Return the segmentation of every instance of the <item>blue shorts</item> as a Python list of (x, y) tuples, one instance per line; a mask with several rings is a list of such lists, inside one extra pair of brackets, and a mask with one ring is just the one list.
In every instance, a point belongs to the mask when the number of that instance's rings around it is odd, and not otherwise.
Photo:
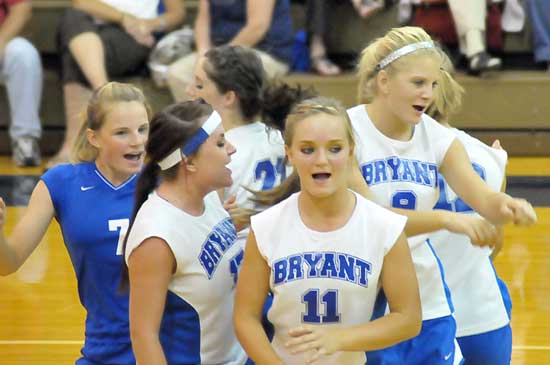
[(452, 316), (444, 317), (423, 321), (420, 334), (416, 337), (385, 349), (367, 352), (367, 365), (400, 365), (404, 364), (411, 365), (453, 365), (455, 353), (455, 345), (454, 341), (456, 333), (456, 323)]
[(512, 331), (510, 325), (508, 325), (499, 329), (484, 333), (475, 335), (461, 337), (457, 338), (462, 353), (465, 360), (464, 365), (509, 365), (511, 361), (512, 343)]

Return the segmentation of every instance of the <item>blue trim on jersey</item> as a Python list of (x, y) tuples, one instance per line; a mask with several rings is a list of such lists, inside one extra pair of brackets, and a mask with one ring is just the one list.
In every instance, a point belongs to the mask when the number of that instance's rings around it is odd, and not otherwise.
[(511, 320), (512, 302), (510, 294), (506, 284), (498, 275), (494, 266), (493, 262), (489, 256), (488, 259), (490, 262), (492, 268), (495, 275), (495, 278), (499, 287), (499, 289), (509, 319)]
[(426, 244), (427, 244), (434, 256), (437, 261), (439, 268), (441, 276), (442, 284), (443, 284), (446, 297), (449, 306), (452, 314), (453, 312), (454, 314), (454, 308), (451, 297), (451, 293), (450, 290), (445, 281), (444, 269), (442, 264), (433, 247), (431, 244), (429, 239), (425, 240)]
[(201, 330), (199, 316), (196, 310), (186, 301), (169, 290), (167, 293), (166, 303), (160, 329), (160, 341), (167, 360), (167, 364), (201, 364), (200, 348)]

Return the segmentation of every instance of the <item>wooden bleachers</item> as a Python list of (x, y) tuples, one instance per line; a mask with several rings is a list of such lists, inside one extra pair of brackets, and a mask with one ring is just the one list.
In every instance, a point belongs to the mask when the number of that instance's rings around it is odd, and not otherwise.
[[(546, 99), (550, 92), (550, 73), (536, 72), (503, 71), (493, 73), (483, 78), (476, 78), (463, 75), (457, 77), (466, 90), (463, 111), (452, 120), (455, 126), (472, 132), (477, 136), (489, 142), (496, 138), (500, 139), (511, 155), (550, 155), (550, 105)], [(55, 62), (49, 62), (56, 57), (55, 40), (55, 30), (62, 12), (71, 4), (71, 0), (33, 0), (33, 17), (24, 34), (37, 46), (45, 60), (44, 92), (41, 113), (45, 133), (40, 144), (44, 154), (54, 153), (62, 141), (64, 130), (63, 99)], [(395, 6), (366, 21), (355, 16), (348, 1), (339, 4), (331, 15), (334, 26), (328, 41), (330, 50), (336, 53), (357, 53), (371, 40), (383, 34), (391, 27), (398, 26)], [(347, 106), (354, 105), (357, 86), (355, 77), (351, 74), (334, 77), (324, 77), (308, 74), (291, 74), (285, 78), (288, 82), (314, 86), (324, 95), (338, 98)], [(122, 80), (134, 83), (142, 88), (156, 111), (172, 101), (168, 90), (156, 88), (148, 78), (136, 76)], [(7, 132), (7, 106), (4, 88), (0, 89), (0, 154), (9, 153), (9, 140)], [(523, 34), (505, 35), (505, 48), (512, 52), (527, 52), (530, 46), (530, 35), (528, 27)], [(186, 0), (187, 22), (191, 24), (196, 14), (197, 0)], [(295, 28), (299, 28), (305, 23), (303, 8), (293, 5)]]

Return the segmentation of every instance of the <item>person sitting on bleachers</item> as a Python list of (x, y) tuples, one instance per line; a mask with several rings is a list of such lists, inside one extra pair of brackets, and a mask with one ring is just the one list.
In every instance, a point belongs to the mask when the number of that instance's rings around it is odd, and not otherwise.
[(293, 35), (289, 0), (199, 0), (199, 7), (194, 29), (195, 31), (196, 51), (171, 64), (168, 70), (168, 84), (174, 98), (178, 101), (191, 99), (186, 90), (192, 81), (194, 65), (198, 55), (202, 55), (212, 47), (228, 44), (244, 46), (254, 48), (261, 59), (265, 70), (269, 78), (286, 74), (289, 70), (292, 55)]
[(11, 140), (13, 161), (20, 167), (40, 165), (41, 159), (38, 141), (41, 136), (41, 125), (39, 115), (39, 110), (42, 92), (42, 67), (39, 54), (35, 47), (27, 40), (19, 36), (25, 25), (31, 17), (32, 9), (31, 2), (26, 0), (0, 0), (0, 82), (6, 85), (11, 116), (11, 122), (9, 133)]
[(533, 37), (534, 58), (536, 62), (545, 63), (549, 72), (550, 72), (550, 2), (537, 0), (527, 0), (526, 4), (531, 22), (533, 31), (532, 33)]
[(79, 121), (78, 114), (86, 103), (92, 91), (107, 83), (113, 77), (122, 76), (136, 72), (143, 66), (155, 41), (154, 34), (175, 28), (183, 22), (184, 9), (182, 0), (164, 0), (165, 13), (159, 14), (159, 0), (73, 0), (73, 7), (66, 11), (59, 25), (58, 32), (58, 45), (61, 56), (63, 91), (65, 102), (66, 130), (64, 141), (58, 153), (46, 167), (50, 168), (58, 164), (68, 162), (70, 149), (79, 129)]
[(468, 71), (472, 74), (478, 74), (483, 71), (501, 68), (501, 59), (488, 54), (485, 39), (487, 7), (487, 0), (447, 0), (452, 14), (459, 40), (460, 51), (465, 55), (468, 60)]

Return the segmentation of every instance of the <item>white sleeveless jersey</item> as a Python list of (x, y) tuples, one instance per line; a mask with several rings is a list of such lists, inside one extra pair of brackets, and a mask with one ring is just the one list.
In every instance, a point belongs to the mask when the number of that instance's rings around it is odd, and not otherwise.
[[(259, 251), (271, 269), (270, 287), (273, 294), (273, 303), (268, 313), (268, 318), (273, 325), (275, 332), (272, 345), (285, 364), (304, 364), (307, 354), (293, 355), (283, 345), (290, 339), (288, 330), (303, 324), (313, 324), (353, 326), (369, 322), (373, 312), (384, 257), (393, 246), (404, 228), (406, 217), (393, 213), (356, 194), (356, 205), (350, 218), (344, 226), (334, 231), (326, 232), (314, 231), (305, 226), (300, 217), (298, 203), (299, 192), (280, 203), (252, 217), (251, 225), (255, 234)], [(323, 357), (315, 364), (365, 364), (365, 352), (340, 352), (329, 356)]]
[[(356, 157), (362, 173), (375, 201), (383, 206), (424, 211), (432, 210), (439, 196), (438, 183), (439, 167), (455, 137), (450, 131), (428, 116), (423, 113), (421, 122), (415, 126), (412, 138), (408, 141), (401, 141), (390, 139), (379, 131), (370, 120), (364, 104), (348, 109), (348, 114), (351, 120), (356, 142)], [(428, 234), (409, 237), (409, 243), (419, 285), (424, 320), (451, 315), (451, 307), (449, 293), (445, 290), (441, 267), (431, 245), (426, 241)]]
[[(508, 324), (509, 320), (497, 280), (496, 274), (490, 259), (491, 249), (473, 246), (467, 236), (452, 233), (443, 229), (431, 235), (430, 240), (442, 262), (445, 270), (445, 279), (452, 293), (453, 303), (455, 307), (455, 317), (457, 325), (457, 337), (474, 335), (498, 329)], [(463, 132), (456, 129), (450, 129), (464, 145), (475, 170), (493, 190), (500, 191), (505, 175), (505, 170), (507, 155), (505, 151), (492, 148)], [(444, 180), (440, 180), (441, 196), (435, 208), (444, 209), (465, 214), (477, 215), (470, 207), (465, 204), (447, 184)]]
[(236, 244), (236, 233), (228, 215), (224, 209), (216, 192), (212, 192), (204, 198), (205, 210), (201, 216), (192, 216), (177, 208), (153, 192), (139, 210), (129, 235), (126, 250), (126, 262), (134, 249), (149, 237), (160, 237), (169, 245), (178, 265), (169, 285), (167, 299), (160, 332), (161, 343), (169, 363), (216, 364), (245, 364), (247, 357), (236, 337), (232, 322), (234, 290), (240, 264), (243, 257), (243, 249)]
[[(278, 130), (268, 129), (263, 122), (257, 122), (231, 129), (225, 133), (226, 139), (236, 147), (236, 152), (231, 157), (228, 167), (232, 172), (233, 183), (231, 187), (225, 190), (224, 201), (236, 194), (236, 204), (246, 208), (254, 208), (254, 203), (249, 199), (254, 195), (245, 189), (246, 187), (254, 191), (269, 190), (279, 185), (291, 172), (291, 168), (285, 166), (284, 161), (285, 155), (283, 138)], [(245, 229), (238, 232), (238, 239), (244, 243), (248, 234), (249, 230)]]

